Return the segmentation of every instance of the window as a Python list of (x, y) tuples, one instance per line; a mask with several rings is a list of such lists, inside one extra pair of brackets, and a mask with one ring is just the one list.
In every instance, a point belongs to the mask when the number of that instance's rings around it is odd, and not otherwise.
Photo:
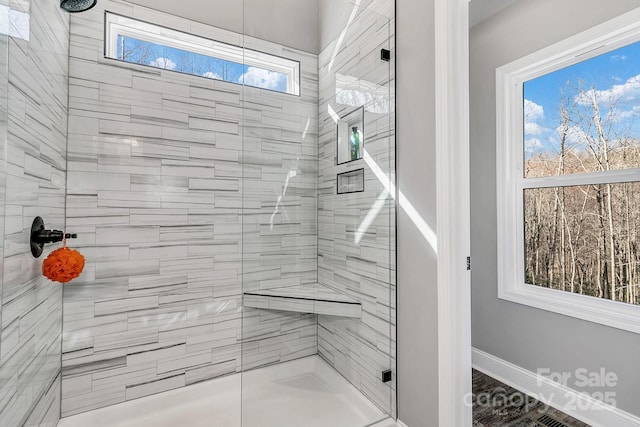
[(19, 3), (17, 2), (10, 5), (0, 5), (0, 35), (7, 35), (16, 39), (30, 40), (30, 19), (29, 4)]
[(112, 59), (214, 79), (296, 95), (300, 95), (300, 66), (299, 62), (181, 32), (107, 12), (105, 19), (105, 56)]
[(497, 72), (498, 289), (500, 298), (631, 331), (640, 332), (640, 12), (634, 11), (502, 67)]

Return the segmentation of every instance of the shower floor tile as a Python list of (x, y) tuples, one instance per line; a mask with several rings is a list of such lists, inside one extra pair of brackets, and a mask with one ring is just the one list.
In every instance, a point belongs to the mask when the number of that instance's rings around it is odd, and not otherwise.
[(364, 427), (384, 419), (387, 416), (317, 355), (247, 372), (242, 376), (237, 374), (88, 412), (62, 419), (57, 427), (175, 427), (179, 426), (202, 427)]

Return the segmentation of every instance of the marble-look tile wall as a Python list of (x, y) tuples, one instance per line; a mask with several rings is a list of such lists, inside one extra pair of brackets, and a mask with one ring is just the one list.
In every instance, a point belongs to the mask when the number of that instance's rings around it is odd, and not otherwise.
[[(62, 285), (46, 280), (41, 273), (42, 260), (59, 245), (48, 245), (42, 257), (35, 259), (30, 252), (29, 237), (31, 224), (35, 216), (43, 217), (48, 228), (64, 229), (68, 95), (68, 15), (60, 10), (58, 0), (12, 0), (6, 4), (11, 9), (2, 21), (9, 22), (8, 61), (2, 59), (2, 73), (8, 71), (8, 104), (3, 104), (2, 110), (8, 105), (7, 141), (6, 159), (2, 158), (2, 170), (6, 165), (6, 192), (4, 212), (4, 228), (0, 353), (0, 425), (4, 427), (30, 426), (55, 427), (60, 417), (60, 391), (62, 312)], [(7, 84), (5, 73), (0, 84)], [(7, 101), (6, 92), (1, 101)]]
[[(320, 94), (319, 127), (318, 272), (319, 282), (345, 292), (362, 303), (362, 319), (351, 319), (320, 315), (318, 321), (318, 350), (320, 355), (384, 410), (393, 415), (395, 411), (395, 226), (395, 98), (393, 0), (373, 0), (360, 10), (344, 32), (323, 49), (319, 57), (319, 80)], [(336, 119), (364, 106), (364, 159), (336, 166)], [(365, 192), (336, 195), (336, 174), (361, 168), (365, 169)], [(381, 372), (392, 368), (393, 380), (389, 383), (381, 382)], [(391, 62), (382, 61), (379, 54), (382, 48), (391, 49)]]
[[(4, 273), (4, 220), (5, 207), (6, 185), (6, 172), (7, 164), (6, 160), (7, 150), (8, 103), (8, 73), (9, 41), (9, 34), (0, 34), (0, 240), (3, 244), (0, 244), (0, 332), (2, 328), (2, 280)], [(5, 16), (8, 22), (9, 4), (9, 0), (0, 0), (0, 10), (6, 11)], [(0, 333), (0, 355), (2, 354), (2, 348), (3, 334)], [(4, 407), (7, 401), (3, 399), (0, 402)], [(3, 391), (1, 384), (0, 391)]]
[[(249, 368), (316, 353), (316, 315), (249, 309), (242, 313), (242, 279), (251, 288), (282, 286), (316, 281), (316, 256), (317, 56), (297, 51), (119, 1), (101, 0), (93, 10), (71, 17), (67, 222), (69, 230), (80, 234), (77, 244), (88, 260), (83, 276), (65, 287), (63, 355), (62, 412), (66, 416), (190, 384)], [(111, 60), (103, 57), (103, 23), (105, 10), (199, 35), (295, 59), (301, 62), (302, 93), (300, 97)]]
[[(294, 97), (248, 87), (244, 90), (244, 152), (242, 161), (244, 173), (243, 185), (243, 291), (295, 286), (317, 282), (317, 170), (318, 148), (318, 56), (284, 48), (282, 54), (270, 48), (273, 44), (245, 36), (245, 47), (299, 60), (301, 69), (301, 97)], [(256, 309), (244, 307), (242, 365), (244, 370), (315, 354), (317, 353), (317, 315)]]

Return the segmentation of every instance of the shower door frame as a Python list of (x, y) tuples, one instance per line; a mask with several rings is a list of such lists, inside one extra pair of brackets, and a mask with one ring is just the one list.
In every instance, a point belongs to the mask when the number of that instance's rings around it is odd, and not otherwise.
[(435, 0), (435, 18), (436, 144), (438, 267), (438, 335), (439, 425), (471, 426), (473, 421), (471, 405), (465, 404), (465, 397), (471, 394), (471, 373), (472, 369), (470, 263), (470, 229), (469, 114), (469, 0)]

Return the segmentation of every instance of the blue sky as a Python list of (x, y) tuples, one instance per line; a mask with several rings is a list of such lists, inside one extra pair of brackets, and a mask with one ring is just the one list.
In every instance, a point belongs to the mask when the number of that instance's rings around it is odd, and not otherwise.
[[(588, 105), (586, 97), (577, 97), (578, 91), (569, 87), (576, 87), (580, 81), (584, 89), (597, 98), (602, 116), (609, 118), (608, 122), (612, 125), (613, 134), (628, 134), (640, 138), (640, 42), (638, 42), (593, 58), (524, 83), (525, 115), (525, 157), (550, 150), (552, 155), (558, 153), (560, 117), (560, 104), (564, 93), (569, 100), (580, 108)], [(585, 130), (574, 123), (570, 125), (569, 142), (579, 149), (581, 136)], [(612, 102), (616, 103), (615, 108), (611, 109)]]
[[(124, 49), (127, 54), (126, 61), (143, 64), (155, 67), (177, 71), (209, 78), (222, 80), (262, 88), (283, 92), (287, 92), (287, 82), (285, 74), (200, 54), (127, 37)], [(122, 36), (119, 36), (117, 57), (122, 59)]]

